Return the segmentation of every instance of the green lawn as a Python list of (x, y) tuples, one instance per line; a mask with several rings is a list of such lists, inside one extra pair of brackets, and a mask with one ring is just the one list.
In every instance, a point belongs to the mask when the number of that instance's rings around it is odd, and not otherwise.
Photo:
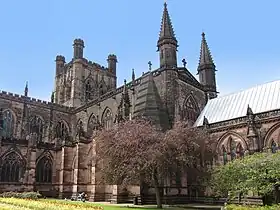
[[(37, 210), (68, 210), (72, 209), (81, 210), (115, 210), (113, 209), (126, 210), (136, 209), (143, 210), (152, 210), (156, 209), (155, 206), (140, 206), (134, 207), (131, 205), (122, 205), (116, 204), (118, 205), (108, 204), (98, 203), (84, 202), (86, 203), (81, 202), (66, 200), (54, 200), (50, 199), (30, 200), (14, 198), (0, 198), (0, 210), (6, 210), (10, 209), (15, 210), (32, 210), (30, 209)], [(175, 208), (169, 208), (167, 209), (174, 210), (178, 210), (183, 208), (178, 208), (173, 207)]]

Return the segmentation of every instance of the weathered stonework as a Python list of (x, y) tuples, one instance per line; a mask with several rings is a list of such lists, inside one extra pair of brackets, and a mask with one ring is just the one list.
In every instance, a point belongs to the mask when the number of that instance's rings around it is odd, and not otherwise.
[[(215, 66), (203, 33), (199, 68), (198, 66), (199, 81), (187, 70), (185, 59), (182, 67), (178, 67), (177, 60), (177, 43), (165, 2), (161, 31), (158, 43), (160, 62), (160, 68), (154, 70), (150, 69), (140, 77), (136, 79), (133, 71), (131, 81), (120, 87), (116, 88), (117, 56), (110, 54), (107, 60), (109, 66), (105, 67), (84, 58), (83, 51), (85, 45), (82, 39), (74, 40), (73, 58), (67, 64), (63, 55), (57, 55), (56, 60), (55, 89), (50, 102), (43, 101), (28, 97), (28, 88), (26, 87), (24, 96), (1, 91), (0, 95), (0, 191), (38, 191), (47, 196), (52, 196), (62, 198), (69, 198), (82, 191), (86, 192), (90, 200), (101, 201), (113, 199), (117, 202), (122, 202), (120, 195), (124, 190), (119, 186), (99, 185), (100, 177), (94, 159), (96, 152), (94, 141), (91, 137), (94, 131), (100, 127), (109, 128), (121, 120), (143, 115), (150, 118), (158, 127), (164, 130), (170, 128), (175, 120), (186, 120), (192, 125), (204, 107), (208, 100), (217, 96), (216, 87)], [(250, 121), (248, 116), (217, 123), (207, 125), (207, 129), (217, 141), (213, 146), (217, 151), (219, 162), (223, 159), (222, 147), (227, 145), (230, 138), (240, 142), (244, 150), (253, 151), (263, 150), (270, 147), (272, 141), (278, 139), (279, 146), (280, 109), (271, 112), (254, 115), (254, 119)], [(181, 188), (178, 188), (178, 183), (171, 178), (163, 184), (167, 187), (164, 194), (188, 194), (196, 197), (198, 193), (191, 185), (197, 182), (186, 176), (181, 178)], [(141, 194), (139, 186), (131, 186), (126, 189), (135, 194)], [(141, 191), (150, 194), (154, 190), (142, 188)], [(231, 154), (228, 152), (228, 160)]]

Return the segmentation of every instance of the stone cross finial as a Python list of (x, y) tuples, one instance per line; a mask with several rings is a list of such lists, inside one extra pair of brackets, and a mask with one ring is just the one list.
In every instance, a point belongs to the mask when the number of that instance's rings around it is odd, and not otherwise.
[(187, 62), (185, 58), (183, 60), (182, 58), (182, 62), (185, 69)]
[(149, 68), (150, 72), (152, 69), (152, 65), (151, 61), (148, 62)]

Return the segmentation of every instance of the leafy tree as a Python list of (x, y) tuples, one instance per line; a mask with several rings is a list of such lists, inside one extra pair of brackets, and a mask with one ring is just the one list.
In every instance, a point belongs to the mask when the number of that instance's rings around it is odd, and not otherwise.
[(144, 179), (146, 183), (149, 183), (155, 188), (156, 198), (158, 208), (162, 208), (160, 188), (161, 182), (164, 179), (179, 167), (182, 169), (186, 166), (203, 159), (207, 156), (203, 154), (211, 154), (210, 149), (207, 145), (209, 139), (207, 133), (196, 128), (189, 128), (183, 123), (177, 123), (173, 129), (163, 132), (156, 129), (149, 121), (142, 119), (136, 119), (123, 122), (117, 126), (109, 130), (103, 130), (96, 136), (97, 154), (97, 159), (101, 166), (99, 169), (103, 178), (106, 182), (123, 185), (139, 183), (139, 179)]
[(213, 188), (215, 192), (221, 195), (225, 195), (225, 193), (230, 192), (231, 195), (235, 195), (238, 193), (246, 193), (250, 191), (258, 193), (262, 196), (264, 204), (270, 204), (269, 199), (271, 194), (274, 193), (275, 200), (276, 204), (280, 202), (280, 195), (279, 191), (280, 183), (280, 154), (279, 152), (275, 154), (269, 153), (257, 153), (246, 157), (242, 159), (237, 159), (225, 165), (216, 167), (213, 172), (211, 181)]

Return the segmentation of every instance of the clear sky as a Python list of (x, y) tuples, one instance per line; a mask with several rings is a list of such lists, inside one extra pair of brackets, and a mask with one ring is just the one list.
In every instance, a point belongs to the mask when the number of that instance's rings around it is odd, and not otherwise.
[[(25, 82), (29, 81), (29, 96), (49, 100), (51, 92), (54, 86), (55, 58), (57, 54), (63, 54), (69, 62), (73, 56), (72, 43), (75, 38), (82, 38), (85, 42), (85, 57), (102, 65), (107, 65), (106, 59), (108, 54), (115, 53), (119, 61), (117, 70), (118, 84), (122, 84), (124, 78), (131, 80), (131, 69), (135, 68), (136, 76), (140, 76), (142, 72), (148, 70), (148, 61), (152, 60), (153, 68), (158, 68), (159, 62), (156, 46), (159, 32), (164, 0), (40, 0), (11, 0), (1, 2), (0, 22), (1, 26), (0, 38), (1, 42), (0, 59), (0, 90), (23, 94)], [(167, 0), (170, 15), (177, 38), (179, 42), (178, 63), (185, 57), (188, 62), (188, 68), (192, 73), (196, 74), (200, 48), (201, 32), (204, 31), (218, 70), (217, 79), (218, 89), (222, 95), (241, 90), (262, 83), (280, 79), (280, 43), (279, 36), (280, 0)]]

